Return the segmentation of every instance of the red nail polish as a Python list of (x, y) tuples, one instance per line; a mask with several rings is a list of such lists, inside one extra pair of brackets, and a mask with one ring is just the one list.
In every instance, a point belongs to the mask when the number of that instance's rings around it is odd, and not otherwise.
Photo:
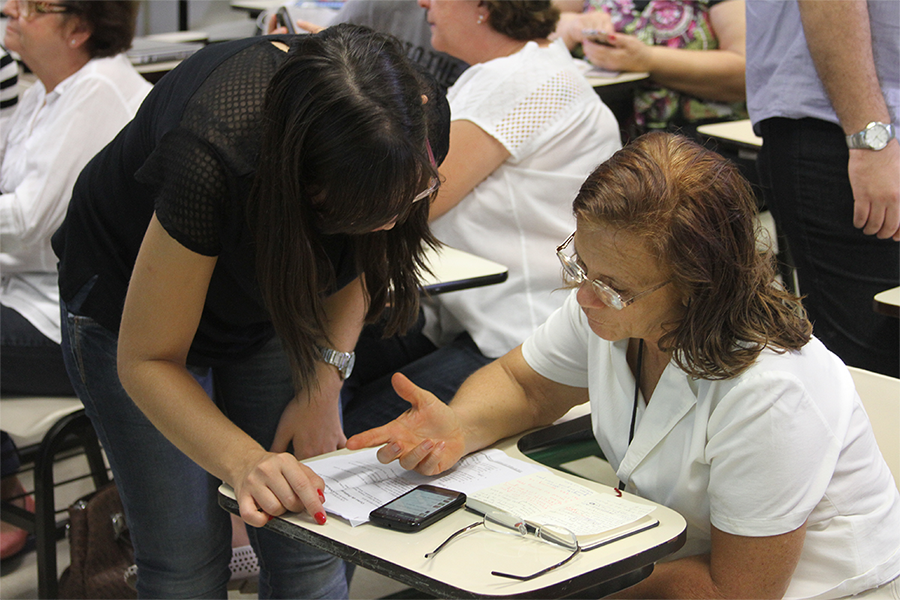
[(272, 520), (275, 517), (272, 515), (268, 515), (267, 513), (267, 522)]
[(325, 503), (325, 499), (323, 490), (319, 489), (317, 490), (321, 502)]
[(323, 525), (326, 521), (326, 516), (324, 512), (319, 512), (314, 515), (314, 517), (318, 524)]

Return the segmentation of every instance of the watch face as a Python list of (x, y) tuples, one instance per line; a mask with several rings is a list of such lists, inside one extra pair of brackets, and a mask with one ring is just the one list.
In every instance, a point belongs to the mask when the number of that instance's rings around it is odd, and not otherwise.
[(890, 140), (890, 136), (886, 127), (881, 124), (875, 124), (865, 130), (865, 143), (871, 148), (875, 150), (880, 150), (884, 148)]

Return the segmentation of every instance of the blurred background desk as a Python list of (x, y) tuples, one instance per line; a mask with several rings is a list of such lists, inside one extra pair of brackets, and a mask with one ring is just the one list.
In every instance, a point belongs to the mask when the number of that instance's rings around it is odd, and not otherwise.
[(882, 292), (876, 295), (873, 302), (875, 311), (882, 314), (895, 317), (900, 317), (900, 287), (896, 287)]
[(423, 291), (432, 295), (505, 282), (508, 277), (508, 270), (506, 266), (448, 246), (443, 246), (439, 251), (429, 249), (426, 258), (432, 271), (431, 275), (426, 272), (422, 286)]
[(587, 80), (601, 99), (612, 111), (621, 129), (633, 113), (635, 92), (649, 77), (648, 73), (640, 72), (630, 73), (604, 74), (593, 68), (585, 71), (585, 76)]
[(762, 139), (754, 133), (749, 119), (703, 125), (697, 128), (698, 133), (733, 147), (738, 150), (743, 150), (748, 153), (743, 157), (756, 159), (757, 153), (762, 144)]

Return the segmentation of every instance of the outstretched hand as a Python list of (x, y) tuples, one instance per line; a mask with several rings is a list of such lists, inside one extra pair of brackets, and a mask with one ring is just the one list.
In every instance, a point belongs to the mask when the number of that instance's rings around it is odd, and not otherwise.
[(346, 448), (354, 450), (382, 445), (377, 454), (378, 459), (383, 465), (397, 459), (402, 467), (429, 476), (439, 474), (454, 465), (465, 453), (465, 434), (455, 412), (432, 394), (414, 384), (402, 374), (396, 372), (392, 378), (392, 385), (399, 396), (411, 404), (411, 408), (389, 424), (354, 435), (347, 441)]

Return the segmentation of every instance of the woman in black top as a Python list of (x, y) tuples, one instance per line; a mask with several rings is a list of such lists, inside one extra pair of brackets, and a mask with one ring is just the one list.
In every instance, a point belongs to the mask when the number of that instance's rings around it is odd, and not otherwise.
[[(398, 41), (362, 28), (340, 25), (317, 35), (250, 39), (208, 47), (158, 82), (131, 124), (84, 169), (76, 185), (66, 221), (52, 240), (59, 259), (65, 351), (68, 371), (108, 454), (124, 502), (138, 565), (138, 593), (145, 597), (225, 597), (230, 555), (229, 517), (216, 504), (216, 490), (221, 479), (234, 486), (244, 521), (256, 527), (287, 511), (306, 511), (323, 524), (323, 480), (297, 460), (343, 446), (338, 397), (345, 371), (321, 360), (352, 348), (361, 327), (391, 303), (394, 329), (403, 329), (416, 314), (423, 245), (433, 243), (427, 225), (428, 201), (437, 185), (436, 161), (446, 155), (449, 114), (445, 103), (409, 64)], [(343, 597), (347, 595), (343, 563), (266, 530), (249, 529), (261, 566), (260, 597)], [(213, 402), (197, 377), (212, 372)]]

